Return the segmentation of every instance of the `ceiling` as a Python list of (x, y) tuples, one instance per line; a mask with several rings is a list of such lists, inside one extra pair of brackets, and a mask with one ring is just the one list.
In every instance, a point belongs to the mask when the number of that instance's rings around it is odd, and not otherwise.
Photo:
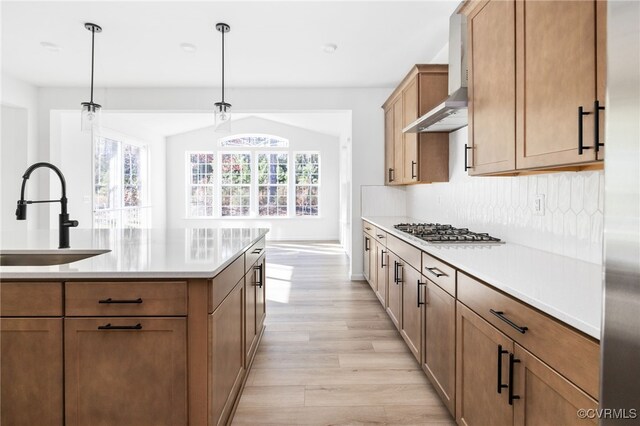
[[(2, 71), (40, 87), (81, 87), (89, 84), (91, 34), (83, 26), (84, 21), (102, 25), (104, 31), (96, 36), (96, 87), (220, 87), (221, 37), (214, 27), (217, 22), (224, 21), (232, 27), (226, 38), (226, 86), (239, 88), (272, 87), (394, 87), (413, 64), (429, 62), (446, 44), (448, 36), (448, 16), (457, 8), (458, 0), (439, 1), (154, 1), (3, 1), (2, 6)], [(196, 52), (188, 53), (179, 48), (182, 42), (197, 45)], [(329, 43), (337, 44), (337, 50), (331, 54), (324, 53), (322, 46)], [(53, 52), (42, 47), (41, 42), (52, 43), (60, 47), (59, 51)]]
[[(145, 131), (160, 136), (170, 136), (212, 126), (214, 125), (214, 118), (212, 113), (186, 113), (164, 112), (143, 113), (131, 112), (104, 112), (103, 117), (103, 125), (114, 130), (124, 131), (132, 128)], [(347, 111), (313, 112), (304, 112), (254, 113), (233, 113), (232, 120), (232, 129), (234, 122), (251, 117), (260, 118), (333, 136), (348, 136), (350, 132), (350, 115)]]

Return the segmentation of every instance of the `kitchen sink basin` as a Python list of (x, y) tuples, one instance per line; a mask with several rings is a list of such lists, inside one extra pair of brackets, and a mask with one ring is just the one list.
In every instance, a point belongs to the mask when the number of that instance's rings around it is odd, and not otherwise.
[(48, 250), (0, 250), (0, 266), (46, 266), (66, 264), (103, 254), (112, 251), (108, 249), (52, 249)]

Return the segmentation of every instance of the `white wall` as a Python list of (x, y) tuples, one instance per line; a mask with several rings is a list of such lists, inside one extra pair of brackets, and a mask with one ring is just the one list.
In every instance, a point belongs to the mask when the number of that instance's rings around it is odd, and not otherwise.
[[(407, 206), (407, 215), (422, 221), (448, 223), (458, 227), (467, 227), (476, 232), (487, 232), (507, 241), (597, 263), (602, 263), (604, 172), (582, 172), (554, 173), (512, 177), (470, 177), (464, 170), (464, 146), (468, 133), (466, 127), (450, 135), (450, 179), (448, 183), (410, 186), (406, 188)], [(534, 214), (534, 202), (536, 194), (544, 194), (546, 207), (543, 217)]]
[[(330, 89), (232, 89), (227, 91), (228, 99), (233, 105), (235, 111), (250, 112), (266, 112), (346, 110), (352, 112), (352, 174), (350, 184), (351, 194), (351, 212), (348, 225), (352, 240), (351, 255), (351, 271), (362, 271), (362, 248), (359, 193), (361, 185), (379, 185), (384, 183), (384, 121), (381, 106), (393, 88), (367, 89), (342, 88)], [(95, 100), (102, 104), (105, 110), (198, 112), (211, 111), (215, 100), (219, 97), (219, 90), (206, 88), (140, 89), (99, 89), (95, 91)], [(75, 110), (86, 97), (86, 89), (40, 88), (39, 93), (39, 129), (41, 133), (40, 146), (44, 152), (48, 152), (49, 146), (50, 110)]]
[(339, 141), (337, 137), (322, 134), (264, 119), (253, 117), (232, 122), (232, 134), (258, 133), (279, 136), (289, 140), (290, 151), (300, 151), (311, 150), (320, 152), (320, 218), (263, 219), (238, 218), (230, 219), (186, 219), (186, 153), (190, 151), (219, 151), (217, 140), (225, 135), (216, 132), (214, 128), (210, 127), (172, 136), (167, 138), (167, 197), (172, 202), (167, 205), (168, 227), (184, 228), (205, 227), (213, 224), (225, 226), (265, 226), (272, 230), (267, 236), (270, 240), (338, 240), (339, 236)]
[[(71, 218), (79, 221), (79, 228), (89, 228), (93, 226), (92, 206), (93, 182), (92, 161), (93, 151), (91, 134), (80, 132), (80, 111), (51, 111), (50, 157), (60, 168), (64, 174), (67, 184), (68, 210)], [(120, 121), (103, 114), (102, 125), (104, 136), (130, 138), (148, 146), (149, 160), (149, 184), (152, 226), (161, 228), (166, 226), (166, 207), (165, 138), (147, 130), (137, 127), (129, 121)], [(60, 186), (57, 179), (50, 179), (50, 190), (53, 197), (59, 198)], [(49, 226), (57, 229), (57, 206), (54, 206), (49, 218)]]
[[(0, 149), (0, 168), (2, 172), (2, 183), (0, 187), (0, 209), (2, 213), (0, 217), (0, 229), (33, 229), (37, 226), (40, 208), (32, 206), (28, 212), (28, 220), (23, 222), (15, 219), (15, 204), (19, 197), (22, 175), (29, 165), (40, 160), (38, 153), (38, 91), (36, 87), (2, 73), (1, 100), (2, 108), (0, 116), (0, 125), (2, 129), (2, 137)], [(30, 199), (39, 199), (38, 189), (46, 182), (42, 179), (43, 172), (36, 172), (29, 182), (27, 189), (27, 193)]]

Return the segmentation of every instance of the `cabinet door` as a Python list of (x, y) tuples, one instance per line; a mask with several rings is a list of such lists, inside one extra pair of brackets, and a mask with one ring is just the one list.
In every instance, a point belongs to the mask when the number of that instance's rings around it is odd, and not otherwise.
[(402, 317), (401, 324), (401, 334), (417, 361), (421, 363), (422, 349), (422, 321), (423, 315), (422, 300), (422, 288), (425, 282), (421, 280), (421, 274), (412, 267), (407, 264), (402, 269), (402, 306), (401, 313)]
[(387, 312), (398, 330), (401, 330), (400, 318), (401, 320), (402, 295), (403, 267), (403, 262), (398, 256), (391, 252), (389, 252), (388, 260), (389, 262), (388, 273), (389, 273), (387, 290), (386, 307)]
[(456, 419), (459, 425), (480, 426), (489, 425), (500, 426), (513, 424), (513, 407), (508, 404), (508, 389), (499, 387), (507, 383), (508, 375), (508, 352), (513, 352), (513, 341), (463, 305), (457, 302), (456, 359)]
[[(578, 107), (583, 106), (585, 111), (593, 112), (594, 102), (597, 98), (596, 51), (596, 1), (525, 1), (516, 3), (518, 116), (517, 169), (572, 164), (596, 160), (595, 149), (586, 149), (581, 156), (578, 151)], [(594, 147), (594, 114), (583, 116), (583, 138), (585, 146)], [(600, 122), (604, 122), (604, 115), (600, 113)], [(604, 106), (604, 98), (599, 102)]]
[(184, 425), (187, 421), (187, 407), (186, 318), (108, 317), (104, 318), (73, 318), (64, 320), (65, 364), (65, 412), (67, 425)]
[(363, 258), (363, 275), (367, 282), (371, 283), (371, 279), (370, 275), (371, 267), (370, 259), (371, 245), (372, 242), (370, 237), (366, 234), (364, 234), (363, 239), (363, 245), (364, 249)]
[(387, 293), (389, 273), (389, 255), (385, 246), (376, 242), (376, 295), (385, 309), (387, 305)]
[(374, 293), (378, 293), (377, 263), (379, 260), (377, 254), (378, 253), (377, 242), (374, 238), (370, 238), (369, 248), (368, 253), (368, 259), (367, 261), (369, 265), (369, 283)]
[(384, 111), (385, 117), (385, 185), (394, 184), (393, 177), (394, 173), (395, 161), (394, 151), (395, 147), (394, 142), (394, 112), (393, 105), (391, 105)]
[(3, 318), (0, 322), (0, 373), (2, 380), (0, 403), (0, 424), (21, 426), (42, 425), (63, 425), (63, 338), (61, 318)]
[(249, 364), (256, 347), (257, 340), (256, 321), (256, 281), (257, 283), (256, 271), (252, 268), (247, 274), (244, 279), (244, 297), (245, 301), (244, 306), (244, 327), (245, 343), (244, 347), (245, 353), (245, 369)]
[(515, 170), (515, 122), (516, 118), (515, 91), (515, 1), (489, 0), (476, 7), (468, 19), (469, 55), (469, 80), (468, 84), (469, 98), (469, 144), (472, 152), (464, 152), (472, 168), (468, 172), (472, 175), (496, 173)]
[(431, 380), (443, 401), (451, 413), (455, 416), (455, 298), (431, 281), (423, 278), (426, 283), (425, 300), (425, 308), (424, 345), (423, 369)]
[(243, 352), (243, 311), (244, 287), (241, 281), (209, 317), (208, 336), (209, 355), (208, 366), (209, 396), (209, 425), (225, 424), (233, 407), (234, 400), (240, 388), (245, 370)]
[(403, 108), (402, 95), (393, 103), (393, 110), (394, 120), (393, 124), (394, 156), (394, 163), (392, 176), (394, 184), (404, 184), (404, 135), (402, 131), (403, 117)]
[(257, 279), (256, 286), (256, 331), (257, 337), (261, 335), (266, 317), (266, 257), (264, 254), (255, 265), (255, 271)]
[[(414, 133), (401, 134), (404, 139), (404, 152), (403, 175), (403, 181), (406, 183), (418, 182), (418, 143), (417, 145), (418, 134)], [(402, 92), (403, 112), (403, 128), (410, 124), (418, 118), (418, 92), (419, 94), (418, 78), (414, 78), (406, 87)]]
[(577, 415), (578, 409), (598, 409), (598, 402), (593, 399), (535, 356), (516, 344), (514, 352), (515, 358), (518, 362), (514, 364), (514, 392), (519, 398), (514, 401), (515, 419), (515, 425), (550, 425), (555, 424), (568, 425), (594, 425), (598, 423), (597, 419), (580, 419)]

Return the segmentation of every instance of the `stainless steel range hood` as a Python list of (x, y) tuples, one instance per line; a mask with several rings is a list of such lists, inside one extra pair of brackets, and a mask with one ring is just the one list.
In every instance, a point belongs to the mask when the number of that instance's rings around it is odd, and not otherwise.
[(449, 97), (439, 105), (403, 129), (403, 133), (442, 132), (451, 132), (467, 126), (467, 109), (468, 103), (467, 90), (468, 74), (466, 52), (466, 18), (456, 12), (450, 17), (449, 38), (449, 72), (448, 77)]

